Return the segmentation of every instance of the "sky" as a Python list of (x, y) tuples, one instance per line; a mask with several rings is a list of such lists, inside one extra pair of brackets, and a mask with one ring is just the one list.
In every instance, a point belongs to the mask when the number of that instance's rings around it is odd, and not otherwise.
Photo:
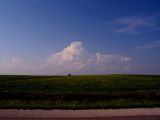
[(59, 75), (72, 74), (76, 75), (81, 74), (160, 74), (160, 0), (85, 0), (0, 0), (0, 74), (12, 74), (35, 75)]

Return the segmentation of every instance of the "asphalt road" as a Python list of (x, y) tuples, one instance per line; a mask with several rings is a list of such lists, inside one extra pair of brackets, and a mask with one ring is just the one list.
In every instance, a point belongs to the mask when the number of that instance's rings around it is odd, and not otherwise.
[(36, 117), (30, 118), (32, 117), (28, 118), (30, 117), (0, 117), (0, 120), (160, 120), (160, 116), (158, 115), (148, 115), (146, 116), (124, 116), (123, 118), (123, 116), (107, 117), (82, 117), (66, 118), (54, 118), (40, 117)]

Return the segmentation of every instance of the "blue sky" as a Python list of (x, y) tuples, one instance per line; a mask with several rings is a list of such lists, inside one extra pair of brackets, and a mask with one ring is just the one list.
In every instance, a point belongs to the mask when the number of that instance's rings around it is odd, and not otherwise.
[(65, 74), (69, 73), (76, 74), (108, 74), (112, 73), (147, 74), (160, 74), (160, 30), (160, 1), (158, 0), (114, 0), (0, 0), (0, 74)]

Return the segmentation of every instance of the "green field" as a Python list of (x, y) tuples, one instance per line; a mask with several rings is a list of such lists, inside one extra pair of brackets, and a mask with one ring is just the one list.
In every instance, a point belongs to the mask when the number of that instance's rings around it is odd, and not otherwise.
[(0, 108), (12, 108), (35, 109), (95, 109), (120, 108), (155, 107), (160, 107), (160, 76), (156, 75), (96, 75), (74, 76), (17, 76), (9, 75), (11, 76), (4, 75), (0, 75)]

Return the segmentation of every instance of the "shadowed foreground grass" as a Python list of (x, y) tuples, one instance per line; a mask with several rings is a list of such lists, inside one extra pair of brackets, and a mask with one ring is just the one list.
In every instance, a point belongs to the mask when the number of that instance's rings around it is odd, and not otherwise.
[(148, 100), (142, 99), (144, 100), (139, 100), (135, 101), (134, 99), (118, 99), (116, 100), (97, 101), (96, 102), (90, 101), (48, 101), (50, 100), (44, 101), (32, 101), (10, 100), (1, 100), (0, 103), (1, 108), (8, 109), (101, 109), (118, 108), (145, 108), (160, 107), (160, 101), (156, 100)]
[(97, 75), (75, 76), (6, 76), (2, 75), (4, 76), (0, 76), (0, 108), (12, 108), (35, 109), (97, 109), (106, 108), (104, 109), (111, 108), (122, 108), (153, 107), (160, 107), (160, 76), (142, 75)]

